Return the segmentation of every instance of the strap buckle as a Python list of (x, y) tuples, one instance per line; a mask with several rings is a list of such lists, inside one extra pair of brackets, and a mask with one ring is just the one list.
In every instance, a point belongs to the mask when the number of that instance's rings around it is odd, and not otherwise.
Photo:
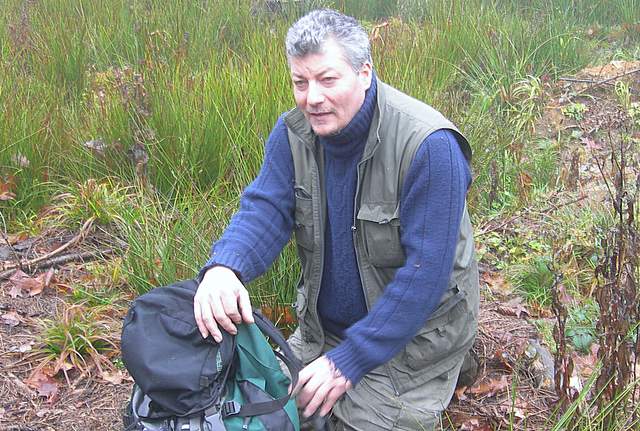
[(241, 405), (237, 402), (234, 400), (230, 400), (232, 401), (227, 401), (222, 404), (221, 406), (221, 410), (220, 411), (223, 418), (225, 418), (229, 416), (235, 415), (239, 413), (241, 409)]

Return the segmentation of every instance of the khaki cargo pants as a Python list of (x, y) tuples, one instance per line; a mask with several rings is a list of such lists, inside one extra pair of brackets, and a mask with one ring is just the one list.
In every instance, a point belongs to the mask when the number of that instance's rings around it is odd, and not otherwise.
[[(331, 429), (335, 431), (403, 431), (440, 430), (446, 428), (442, 426), (441, 413), (449, 403), (453, 395), (458, 375), (464, 359), (463, 353), (456, 364), (449, 370), (427, 382), (405, 392), (398, 396), (393, 389), (389, 376), (383, 373), (384, 367), (374, 370), (366, 375), (356, 386), (345, 394), (334, 406), (330, 420)], [(301, 341), (298, 329), (291, 336), (288, 341), (293, 351), (299, 356), (301, 352)], [(325, 352), (336, 346), (341, 340), (329, 335), (326, 340), (323, 352)]]

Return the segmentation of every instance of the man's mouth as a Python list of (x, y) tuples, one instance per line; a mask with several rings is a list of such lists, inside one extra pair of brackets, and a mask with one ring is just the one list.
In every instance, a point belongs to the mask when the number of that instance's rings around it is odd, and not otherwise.
[(331, 114), (331, 112), (309, 112), (309, 115), (312, 117), (321, 118), (323, 117)]

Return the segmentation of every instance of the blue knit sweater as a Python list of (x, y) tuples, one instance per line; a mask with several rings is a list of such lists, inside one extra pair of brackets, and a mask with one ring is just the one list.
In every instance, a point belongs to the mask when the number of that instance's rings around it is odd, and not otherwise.
[[(376, 83), (375, 77), (360, 110), (348, 125), (338, 135), (319, 139), (324, 151), (328, 214), (325, 235), (325, 263), (318, 305), (318, 310), (324, 329), (343, 338), (343, 342), (326, 354), (354, 385), (369, 371), (388, 361), (407, 344), (437, 307), (450, 278), (466, 192), (471, 181), (469, 168), (453, 133), (447, 130), (440, 130), (427, 137), (418, 150), (405, 179), (400, 205), (401, 241), (407, 257), (405, 265), (397, 270), (394, 278), (377, 302), (367, 311), (356, 261), (351, 230), (356, 182), (356, 166), (361, 157), (375, 107)], [(246, 284), (266, 271), (290, 238), (293, 229), (295, 204), (293, 163), (285, 124), (281, 115), (267, 141), (263, 165), (257, 177), (245, 190), (241, 198), (239, 211), (234, 215), (223, 235), (213, 244), (211, 256), (202, 271), (216, 265), (226, 266), (234, 270)]]

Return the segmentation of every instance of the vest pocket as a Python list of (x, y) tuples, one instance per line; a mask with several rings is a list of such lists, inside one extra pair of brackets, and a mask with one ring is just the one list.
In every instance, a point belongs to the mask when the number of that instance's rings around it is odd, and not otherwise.
[(364, 244), (370, 263), (375, 266), (382, 267), (398, 267), (404, 264), (406, 257), (400, 241), (400, 229), (399, 208), (395, 202), (393, 203), (363, 203), (360, 208), (357, 214), (357, 218), (360, 222), (363, 234)]
[(440, 361), (448, 357), (465, 343), (469, 335), (469, 322), (472, 316), (467, 307), (466, 295), (456, 287), (457, 293), (440, 305), (428, 319), (427, 323), (409, 343), (405, 349), (406, 363), (409, 368), (416, 371), (423, 371), (431, 365), (435, 365)]
[(313, 202), (309, 194), (303, 189), (296, 186), (295, 195), (295, 236), (297, 245), (312, 251), (314, 247), (313, 212)]

